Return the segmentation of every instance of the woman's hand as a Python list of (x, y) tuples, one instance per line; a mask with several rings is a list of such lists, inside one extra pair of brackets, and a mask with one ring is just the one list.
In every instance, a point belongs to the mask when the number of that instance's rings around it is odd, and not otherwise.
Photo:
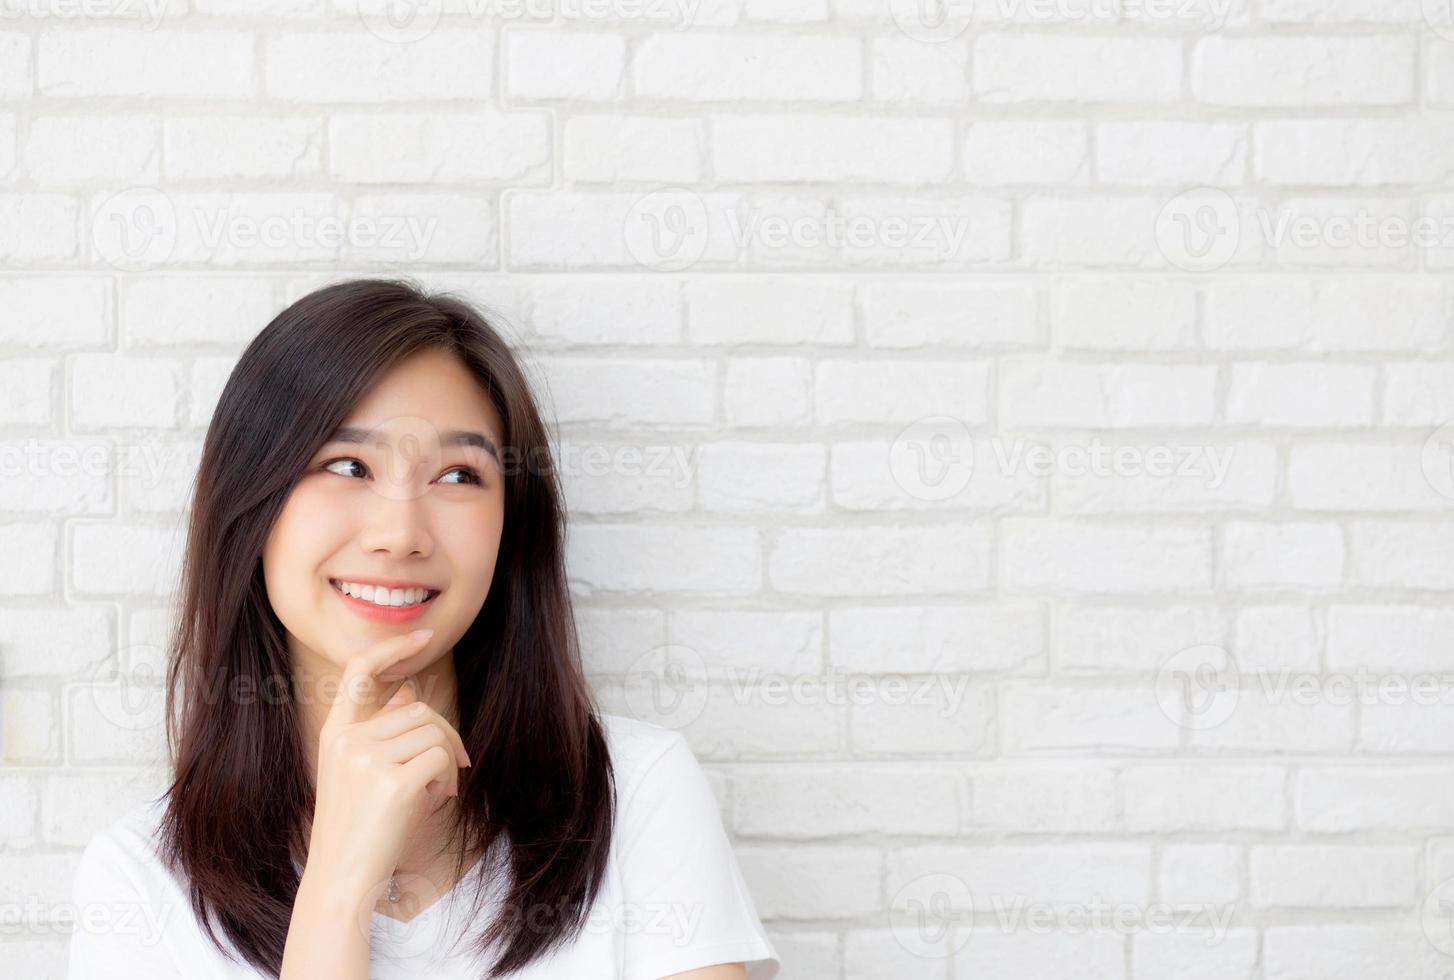
[(401, 682), (381, 708), (374, 708), (387, 684), (378, 677), (391, 665), (419, 651), (430, 637), (414, 633), (390, 638), (347, 662), (338, 694), (320, 730), (315, 803), (305, 876), (322, 891), (372, 907), (373, 892), (381, 892), (393, 872), (414, 818), (431, 807), (431, 798), (458, 794), (459, 768), (471, 764), (459, 734), (447, 720), (415, 695), (407, 681)]

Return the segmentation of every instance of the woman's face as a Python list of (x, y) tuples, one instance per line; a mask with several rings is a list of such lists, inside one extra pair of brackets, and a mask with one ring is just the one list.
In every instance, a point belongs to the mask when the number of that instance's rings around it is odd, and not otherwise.
[[(295, 664), (328, 670), (316, 657), (338, 668), (382, 639), (423, 627), (436, 631), (426, 647), (390, 671), (395, 677), (420, 671), (450, 651), (481, 609), (491, 584), (503, 523), (504, 485), (497, 454), (502, 444), (499, 416), (471, 374), (453, 354), (431, 349), (401, 362), (367, 393), (328, 443), (319, 448), (290, 495), (264, 546), (263, 569), (269, 601), (289, 634), (289, 650)], [(414, 584), (437, 594), (418, 604), (416, 595), (387, 593), (386, 602), (403, 598), (404, 606), (379, 606), (383, 585)], [(338, 583), (372, 587), (360, 598), (343, 594)], [(486, 441), (483, 449), (470, 434), (477, 434)]]

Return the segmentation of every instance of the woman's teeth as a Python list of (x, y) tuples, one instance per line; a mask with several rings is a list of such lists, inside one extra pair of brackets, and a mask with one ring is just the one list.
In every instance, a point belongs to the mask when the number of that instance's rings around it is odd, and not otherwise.
[(415, 605), (435, 595), (435, 591), (420, 588), (398, 589), (391, 589), (369, 585), (330, 580), (331, 584), (340, 591), (351, 596), (377, 605), (389, 607)]

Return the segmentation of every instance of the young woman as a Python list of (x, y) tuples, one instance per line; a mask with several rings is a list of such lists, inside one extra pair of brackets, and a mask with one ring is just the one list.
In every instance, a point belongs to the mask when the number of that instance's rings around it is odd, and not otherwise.
[(228, 380), (207, 433), (193, 493), (178, 616), (170, 642), (166, 731), (172, 770), (168, 791), (116, 820), (84, 849), (73, 888), (80, 916), (71, 942), (71, 980), (274, 977), (289, 980), (455, 978), (768, 980), (779, 967), (732, 853), (709, 784), (682, 736), (651, 724), (597, 712), (583, 678), (563, 564), (564, 510), (545, 429), (520, 366), (488, 320), (463, 302), (397, 281), (359, 279), (318, 290), (286, 308), (249, 345)]

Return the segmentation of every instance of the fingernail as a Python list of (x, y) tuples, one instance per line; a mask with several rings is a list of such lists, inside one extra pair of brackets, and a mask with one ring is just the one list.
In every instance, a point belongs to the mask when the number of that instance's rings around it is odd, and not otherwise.
[(410, 639), (417, 641), (425, 640), (433, 635), (434, 630), (426, 628), (412, 631), (409, 635)]

